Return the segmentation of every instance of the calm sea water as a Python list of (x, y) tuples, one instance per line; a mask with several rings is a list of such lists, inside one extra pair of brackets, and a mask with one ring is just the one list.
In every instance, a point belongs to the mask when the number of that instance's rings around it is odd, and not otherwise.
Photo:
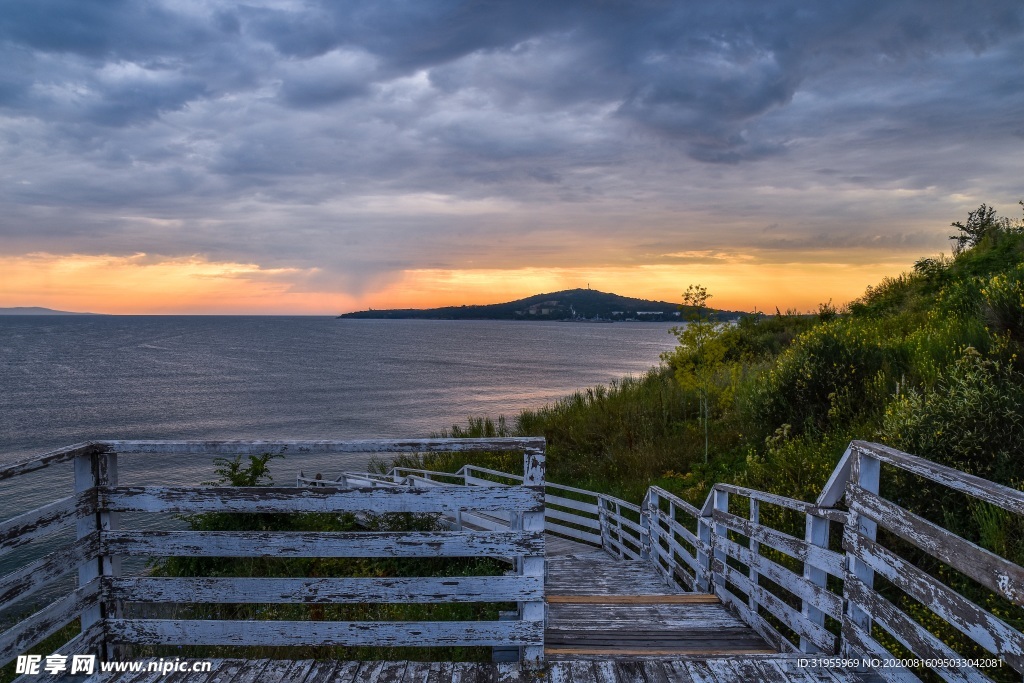
[[(520, 409), (540, 407), (578, 389), (649, 369), (674, 342), (666, 324), (592, 324), (485, 321), (383, 321), (301, 317), (7, 317), (0, 317), (0, 462), (8, 462), (82, 440), (105, 438), (320, 438), (423, 437), (472, 416), (514, 416)], [(150, 478), (155, 482), (196, 483), (211, 477), (209, 458), (136, 461), (148, 455), (122, 458), (123, 479)], [(287, 482), (300, 467), (331, 471), (365, 464), (365, 458), (311, 457), (275, 463), (278, 481)]]
[[(660, 353), (674, 345), (667, 324), (594, 324), (473, 321), (372, 321), (301, 317), (0, 317), (0, 463), (11, 462), (83, 440), (110, 438), (210, 439), (423, 437), (473, 416), (515, 416), (520, 409), (540, 407), (578, 389), (643, 372), (658, 363)], [(197, 484), (215, 478), (210, 456), (124, 456), (118, 460), (122, 484)], [(72, 493), (71, 466), (61, 465), (0, 483), (0, 521)], [(318, 456), (297, 454), (273, 463), (274, 481), (290, 485), (299, 469), (329, 475), (346, 469), (365, 469), (366, 455)], [(73, 539), (71, 531), (34, 543), (0, 559), (0, 575)], [(125, 528), (181, 528), (181, 521), (166, 515), (125, 515)], [(38, 605), (68, 589), (73, 577), (36, 597)], [(10, 614), (0, 613), (0, 625), (19, 618), (21, 606)], [(124, 571), (140, 571), (144, 565), (136, 562)]]

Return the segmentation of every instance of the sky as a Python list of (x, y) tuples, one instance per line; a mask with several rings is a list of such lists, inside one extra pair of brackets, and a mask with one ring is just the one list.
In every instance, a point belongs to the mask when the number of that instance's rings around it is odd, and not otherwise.
[(321, 0), (6, 0), (0, 16), (0, 304), (112, 313), (331, 314), (360, 309), (490, 303), (578, 286), (674, 302), (690, 284), (704, 284), (718, 307), (734, 310), (815, 309), (820, 302), (847, 303), (881, 280), (909, 269), (917, 258), (949, 251), (950, 224), (985, 202), (1012, 219), (1020, 216), (1024, 187), (1024, 7), (1020, 0), (957, 1), (949, 0), (594, 0), (587, 1)]

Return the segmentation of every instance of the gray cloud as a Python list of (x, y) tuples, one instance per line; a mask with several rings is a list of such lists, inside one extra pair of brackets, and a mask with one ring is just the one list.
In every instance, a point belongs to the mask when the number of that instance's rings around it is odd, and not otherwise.
[(980, 200), (1006, 206), (1021, 193), (1021, 112), (1024, 106), (1024, 8), (1017, 2), (874, 1), (839, 5), (801, 2), (456, 2), (290, 2), (28, 0), (8, 3), (0, 19), (0, 210), (0, 251), (192, 254), (321, 270), (300, 286), (357, 287), (354, 282), (385, 282), (402, 268), (576, 263), (635, 263), (654, 254), (757, 248), (915, 250), (939, 243), (949, 221)]

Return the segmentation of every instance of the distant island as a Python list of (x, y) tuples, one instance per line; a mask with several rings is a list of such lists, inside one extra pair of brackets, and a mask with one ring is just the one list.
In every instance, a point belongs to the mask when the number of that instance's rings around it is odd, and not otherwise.
[[(485, 305), (468, 305), (423, 309), (390, 309), (361, 311), (342, 314), (337, 318), (356, 319), (422, 319), (445, 320), (510, 320), (604, 322), (627, 321), (643, 321), (656, 322), (685, 320), (687, 316), (677, 303), (639, 299), (588, 289), (572, 289), (558, 292), (541, 294), (509, 302)], [(733, 320), (746, 314), (738, 312), (714, 310), (712, 315), (719, 320)]]
[(97, 315), (90, 313), (72, 312), (56, 310), (42, 307), (0, 307), (0, 315), (27, 315), (31, 316), (42, 315)]

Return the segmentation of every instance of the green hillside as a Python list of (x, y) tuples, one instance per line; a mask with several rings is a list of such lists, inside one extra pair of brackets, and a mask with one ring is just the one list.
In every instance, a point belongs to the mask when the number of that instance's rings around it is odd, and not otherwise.
[[(429, 309), (402, 309), (370, 310), (343, 314), (338, 318), (378, 319), (510, 320), (575, 320), (592, 319), (619, 321), (631, 320), (652, 321), (676, 321), (682, 319), (678, 303), (663, 302), (632, 298), (590, 289), (573, 289), (558, 292), (541, 294), (509, 302), (496, 304), (454, 306)], [(727, 311), (717, 311), (716, 316), (723, 320), (737, 318), (740, 314)]]

